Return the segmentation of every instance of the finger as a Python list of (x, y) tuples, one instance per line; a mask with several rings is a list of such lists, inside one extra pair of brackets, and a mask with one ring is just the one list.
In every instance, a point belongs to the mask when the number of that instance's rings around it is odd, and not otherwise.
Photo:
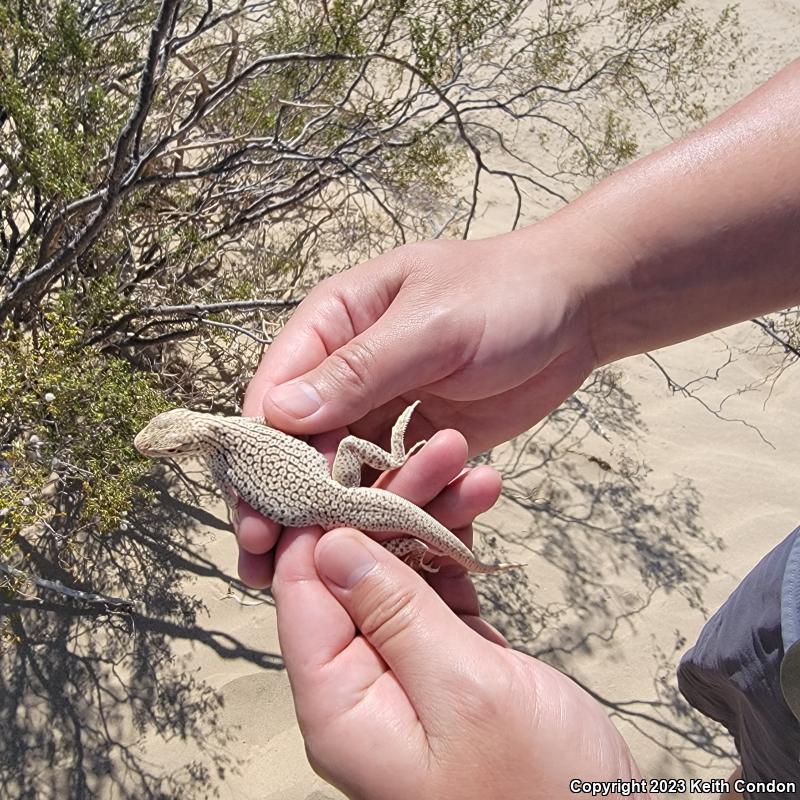
[(267, 588), (272, 584), (274, 561), (272, 552), (258, 556), (243, 549), (239, 549), (238, 572), (241, 581), (246, 585), (255, 589), (262, 589)]
[(467, 444), (465, 438), (457, 431), (448, 429), (436, 432), (424, 446), (410, 457), (400, 469), (384, 473), (374, 485), (400, 495), (417, 505), (425, 506), (431, 501), (452, 481), (462, 472), (467, 455)]
[(462, 473), (431, 501), (425, 506), (425, 510), (446, 527), (452, 530), (470, 527), (477, 516), (492, 508), (499, 497), (502, 487), (501, 475), (489, 465), (480, 465)]
[(365, 638), (387, 664), (410, 700), (426, 730), (431, 726), (439, 728), (442, 723), (436, 710), (458, 702), (458, 697), (447, 697), (454, 691), (449, 677), (457, 672), (460, 676), (482, 673), (477, 664), (486, 657), (486, 640), (461, 623), (419, 575), (410, 570), (370, 539), (351, 529), (338, 529), (323, 537), (315, 551), (317, 570), (331, 594), (335, 596)]
[[(336, 776), (346, 776), (349, 784), (374, 785), (376, 768), (386, 774), (396, 774), (408, 765), (408, 749), (425, 755), (429, 753), (425, 732), (408, 697), (377, 651), (357, 630), (346, 610), (319, 579), (314, 561), (315, 532), (288, 529), (279, 544), (274, 594), (276, 599), (281, 649), (291, 683), (297, 717), (310, 759), (316, 771), (336, 784)], [(375, 761), (362, 758), (365, 748), (376, 755)]]
[(237, 541), (242, 549), (254, 555), (261, 555), (274, 548), (281, 530), (278, 524), (266, 519), (246, 503), (240, 500), (238, 510), (238, 521), (236, 527)]
[(243, 414), (258, 416), (264, 414), (263, 396), (274, 386), (295, 378), (316, 367), (329, 355), (331, 343), (337, 341), (343, 343), (355, 334), (347, 307), (338, 296), (332, 295), (319, 299), (327, 284), (323, 283), (304, 300), (273, 342), (266, 351), (246, 391), (243, 406)]
[(245, 394), (244, 413), (258, 415), (263, 414), (263, 397), (270, 388), (295, 378), (319, 366), (329, 354), (368, 328), (384, 313), (394, 299), (402, 283), (403, 277), (390, 253), (324, 281), (314, 288), (299, 306), (265, 354)]
[(446, 564), (441, 566), (438, 572), (424, 575), (429, 584), (453, 613), (460, 617), (467, 616), (479, 617), (480, 613), (480, 603), (475, 586), (469, 575), (459, 566)]
[(278, 631), (282, 653), (291, 679), (298, 719), (304, 730), (321, 721), (332, 719), (357, 705), (366, 687), (373, 685), (387, 670), (386, 664), (366, 640), (357, 635), (357, 629), (347, 612), (319, 578), (314, 560), (314, 550), (320, 538), (319, 528), (306, 529), (287, 529), (278, 547), (273, 591), (278, 613)]
[(282, 652), (286, 660), (298, 665), (299, 670), (313, 671), (327, 664), (351, 641), (355, 634), (353, 622), (320, 580), (314, 561), (314, 550), (322, 535), (320, 528), (287, 529), (277, 549), (276, 568), (273, 590), (278, 610), (278, 627)]

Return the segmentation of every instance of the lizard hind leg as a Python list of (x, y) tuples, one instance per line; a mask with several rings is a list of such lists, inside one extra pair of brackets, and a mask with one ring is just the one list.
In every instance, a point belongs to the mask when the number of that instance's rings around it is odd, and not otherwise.
[(414, 411), (421, 401), (417, 400), (405, 409), (394, 424), (391, 434), (391, 454), (393, 459), (399, 462), (398, 466), (404, 462), (407, 458), (423, 446), (426, 442), (426, 440), (417, 441), (408, 451), (405, 450), (404, 441), (406, 431), (412, 415)]
[(417, 572), (425, 571), (433, 573), (438, 572), (438, 567), (434, 567), (425, 562), (425, 558), (431, 554), (430, 548), (425, 543), (410, 537), (398, 537), (380, 542), (384, 548), (405, 563), (412, 569)]
[(332, 470), (332, 479), (342, 485), (350, 487), (359, 486), (361, 481), (361, 467), (363, 463), (380, 470), (390, 470), (402, 466), (409, 456), (425, 444), (424, 440), (416, 443), (410, 450), (405, 451), (404, 438), (411, 415), (420, 401), (416, 401), (402, 413), (392, 428), (391, 439), (391, 452), (388, 452), (376, 444), (352, 435), (345, 437), (340, 443), (336, 453)]

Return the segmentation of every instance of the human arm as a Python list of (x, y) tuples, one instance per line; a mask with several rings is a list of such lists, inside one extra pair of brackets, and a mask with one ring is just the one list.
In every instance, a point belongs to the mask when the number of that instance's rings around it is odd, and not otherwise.
[[(517, 232), (474, 242), (425, 242), (401, 248), (326, 281), (311, 293), (266, 355), (248, 393), (248, 404), (262, 407), (274, 423), (292, 432), (309, 433), (353, 423), (400, 396), (423, 392), (446, 402), (420, 409), (435, 424), (447, 412), (450, 425), (462, 419), (475, 427), (464, 431), (475, 449), (497, 443), (508, 432), (505, 425), (476, 426), (486, 421), (474, 406), (485, 399), (497, 410), (497, 395), (522, 387), (540, 417), (593, 366), (684, 339), (800, 301), (800, 60), (796, 60), (763, 86), (694, 134), (624, 168), (551, 217)], [(299, 377), (314, 389), (322, 405), (310, 414), (288, 414), (284, 383)], [(546, 403), (535, 401), (545, 371), (561, 359), (574, 366), (561, 369)], [(529, 424), (532, 417), (512, 407), (516, 433)]]
[(650, 156), (640, 159), (606, 180), (558, 214), (566, 225), (579, 226), (582, 220), (590, 222), (597, 241), (613, 255), (576, 279), (587, 299), (588, 326), (598, 364), (677, 342), (768, 312), (800, 303), (800, 58), (760, 88), (694, 134)]
[[(705, 128), (617, 173), (559, 212), (529, 228), (484, 240), (424, 242), (400, 248), (334, 277), (315, 288), (268, 351), (247, 392), (245, 414), (266, 413), (272, 424), (295, 433), (310, 433), (348, 424), (356, 435), (379, 439), (410, 400), (423, 399), (410, 435), (419, 439), (442, 427), (454, 427), (466, 434), (472, 453), (486, 449), (532, 426), (576, 389), (596, 365), (670, 343), (800, 301), (800, 59)], [(244, 511), (242, 548), (254, 555), (269, 552), (277, 540), (278, 530)], [(322, 403), (315, 411), (287, 412), (289, 395)]]

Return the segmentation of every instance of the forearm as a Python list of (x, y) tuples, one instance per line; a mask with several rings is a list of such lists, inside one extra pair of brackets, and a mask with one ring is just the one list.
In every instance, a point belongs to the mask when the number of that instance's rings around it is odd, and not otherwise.
[(573, 261), (575, 285), (586, 300), (589, 329), (599, 364), (686, 339), (760, 314), (800, 303), (800, 60), (795, 61), (765, 85), (696, 133), (618, 172), (547, 221), (555, 234), (584, 244), (584, 256)]

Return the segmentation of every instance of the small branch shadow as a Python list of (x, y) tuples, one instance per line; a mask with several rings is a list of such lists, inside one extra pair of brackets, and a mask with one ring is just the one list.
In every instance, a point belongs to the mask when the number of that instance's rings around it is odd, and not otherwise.
[[(571, 675), (587, 657), (608, 659), (619, 649), (614, 642), (642, 623), (652, 627), (652, 601), (655, 593), (679, 593), (690, 607), (706, 613), (703, 589), (716, 570), (702, 554), (711, 556), (721, 551), (724, 543), (704, 529), (700, 520), (701, 496), (690, 480), (677, 478), (665, 488), (662, 474), (651, 482), (651, 470), (638, 453), (635, 444), (647, 431), (636, 403), (610, 370), (598, 372), (578, 393), (533, 430), (492, 455), (494, 464), (505, 477), (501, 505), (506, 520), (503, 531), (485, 525), (477, 527), (499, 560), (519, 561), (520, 550), (529, 552), (529, 563), (536, 564), (536, 586), (516, 573), (500, 573), (480, 582), (479, 592), (488, 620), (501, 630), (514, 647)], [(666, 655), (655, 642), (642, 669), (653, 670), (653, 690), (645, 697), (615, 698), (596, 685), (581, 684), (615, 719), (624, 720), (654, 745), (686, 765), (686, 774), (735, 755), (732, 743), (720, 727), (691, 709), (678, 692), (675, 671), (686, 640), (676, 631), (674, 650)]]
[[(0, 795), (28, 800), (46, 797), (93, 798), (201, 798), (217, 796), (221, 777), (238, 769), (230, 754), (231, 733), (219, 724), (222, 696), (197, 677), (190, 658), (177, 655), (175, 645), (183, 640), (209, 649), (224, 659), (243, 659), (261, 670), (283, 669), (279, 654), (249, 647), (227, 632), (211, 629), (197, 621), (208, 609), (180, 587), (186, 575), (217, 578), (230, 584), (235, 580), (201, 555), (195, 543), (197, 522), (207, 525), (212, 515), (197, 511), (181, 498), (172, 496), (162, 484), (152, 509), (140, 509), (125, 530), (86, 539), (79, 571), (47, 559), (47, 546), (27, 551), (28, 571), (71, 586), (131, 598), (135, 610), (130, 613), (111, 613), (98, 606), (88, 607), (44, 590), (39, 596), (5, 597), (0, 604), (16, 640), (0, 653), (0, 720), (4, 734), (0, 742)], [(173, 740), (190, 741), (197, 758), (170, 771), (148, 760), (139, 746), (148, 737), (166, 745)]]

